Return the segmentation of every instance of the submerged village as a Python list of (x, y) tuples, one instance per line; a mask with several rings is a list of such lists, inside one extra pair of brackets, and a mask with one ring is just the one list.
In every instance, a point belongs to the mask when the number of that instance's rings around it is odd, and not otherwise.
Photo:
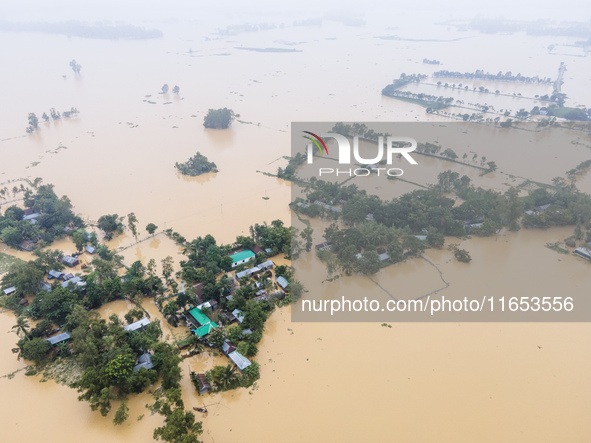
[[(303, 254), (314, 265), (310, 274), (331, 290), (348, 279), (365, 282), (415, 266), (416, 275), (430, 279), (419, 260), (430, 261), (448, 282), (482, 274), (482, 240), (512, 241), (524, 231), (546, 232), (529, 242), (553, 257), (543, 259), (574, 268), (591, 265), (591, 200), (588, 179), (591, 163), (587, 156), (590, 109), (574, 102), (561, 90), (566, 64), (558, 63), (558, 77), (512, 75), (505, 64), (499, 74), (453, 66), (442, 54), (421, 51), (417, 63), (403, 73), (385, 88), (381, 77), (364, 107), (377, 119), (388, 120), (395, 114), (374, 114), (378, 108), (407, 112), (410, 108), (432, 123), (467, 122), (477, 129), (488, 128), (534, 134), (553, 128), (573, 131), (569, 163), (548, 177), (539, 172), (506, 172), (512, 155), (475, 146), (476, 151), (432, 139), (419, 144), (416, 153), (425, 163), (421, 177), (390, 177), (367, 191), (348, 180), (336, 184), (299, 175), (304, 157), (265, 157), (253, 150), (232, 148), (257, 145), (265, 133), (268, 145), (284, 142), (288, 115), (256, 115), (247, 103), (258, 103), (251, 97), (242, 99), (245, 88), (230, 92), (247, 120), (227, 108), (204, 110), (195, 104), (174, 116), (162, 138), (191, 140), (191, 151), (165, 164), (157, 141), (141, 155), (153, 160), (149, 174), (163, 171), (187, 187), (147, 193), (136, 203), (128, 195), (119, 197), (129, 208), (102, 203), (95, 220), (83, 219), (73, 208), (90, 217), (75, 179), (53, 187), (45, 169), (46, 184), (31, 169), (0, 184), (0, 306), (10, 317), (12, 355), (3, 358), (24, 361), (19, 377), (37, 381), (56, 380), (82, 402), (79, 406), (125, 439), (140, 426), (152, 429), (154, 439), (195, 443), (211, 428), (228, 441), (264, 439), (259, 422), (246, 435), (244, 423), (267, 416), (263, 401), (284, 415), (278, 404), (285, 398), (298, 410), (307, 409), (311, 397), (325, 389), (333, 402), (310, 408), (324, 423), (341, 422), (351, 408), (340, 394), (360, 369), (355, 365), (343, 368), (333, 352), (346, 355), (335, 343), (357, 348), (357, 362), (372, 363), (367, 354), (385, 346), (393, 349), (391, 360), (374, 360), (386, 368), (360, 395), (368, 410), (358, 416), (360, 423), (408, 406), (404, 397), (390, 403), (394, 391), (400, 392), (412, 383), (432, 388), (412, 367), (390, 370), (395, 361), (411, 361), (396, 326), (375, 323), (379, 332), (356, 328), (294, 331), (288, 319), (304, 289), (292, 264)], [(24, 137), (42, 147), (56, 125), (73, 126), (88, 115), (89, 109), (75, 103), (81, 110), (30, 114)], [(181, 107), (180, 86), (163, 85), (160, 92), (146, 91), (140, 103), (149, 109)], [(94, 133), (89, 130), (77, 141), (67, 139), (48, 155), (70, 155), (74, 163), (92, 150)], [(337, 123), (332, 130), (368, 143), (380, 135), (363, 124)], [(120, 121), (113, 139), (158, 120), (138, 113), (137, 121)], [(203, 127), (213, 130), (195, 138), (193, 119), (205, 113)], [(113, 171), (120, 181), (103, 191), (105, 195), (117, 195), (117, 187), (132, 177)], [(252, 74), (252, 88), (272, 88), (264, 76)], [(104, 153), (105, 165), (129, 139), (123, 141)], [(411, 397), (422, 403), (430, 396), (414, 386)], [(268, 419), (278, 426), (269, 435), (286, 435), (283, 422)], [(440, 336), (462, 348), (460, 338), (442, 332)], [(381, 164), (363, 165), (374, 179)], [(73, 59), (70, 66), (79, 81), (81, 66)], [(285, 370), (285, 366), (303, 368), (299, 377)], [(235, 120), (243, 131), (224, 131)], [(166, 217), (150, 220), (154, 211), (168, 212)], [(297, 347), (276, 333), (299, 339)], [(194, 192), (209, 193), (194, 205)], [(198, 57), (181, 51), (168, 57)], [(386, 429), (362, 430), (373, 437)], [(540, 363), (520, 349), (516, 355)], [(274, 52), (260, 50), (256, 54), (270, 58)], [(154, 259), (144, 252), (159, 247)], [(157, 179), (143, 177), (137, 187)], [(163, 195), (181, 209), (172, 210)], [(470, 367), (456, 355), (458, 367)], [(366, 347), (356, 336), (375, 343)], [(386, 400), (366, 395), (381, 392)], [(129, 168), (130, 158), (122, 159), (123, 168)], [(246, 221), (245, 206), (254, 208)], [(110, 165), (96, 168), (110, 174)], [(431, 368), (429, 359), (419, 365)], [(259, 188), (246, 186), (251, 179)]]
[[(290, 204), (291, 210), (307, 227), (300, 232), (278, 220), (249, 227), (249, 236), (239, 235), (234, 243), (220, 246), (211, 234), (190, 241), (171, 228), (162, 230), (152, 222), (143, 229), (149, 236), (139, 241), (140, 226), (134, 212), (122, 218), (117, 214), (102, 215), (91, 227), (72, 211), (73, 205), (66, 196), (57, 197), (52, 186), (43, 184), (40, 178), (13, 189), (13, 197), (22, 193), (23, 205), (9, 206), (0, 217), (1, 240), (9, 247), (26, 251), (36, 258), (27, 262), (19, 260), (3, 269), (1, 304), (18, 315), (14, 328), (20, 336), (13, 353), (36, 364), (27, 368), (27, 375), (42, 373), (53, 365), (69, 367), (68, 383), (93, 410), (108, 416), (115, 402), (119, 404), (112, 421), (117, 426), (129, 419), (128, 399), (161, 381), (160, 387), (151, 392), (155, 402), (147, 407), (165, 418), (165, 425), (154, 430), (154, 437), (179, 432), (197, 436), (204, 431), (195, 414), (208, 414), (206, 403), (185, 406), (181, 398), (182, 360), (201, 353), (225, 357), (226, 365), (218, 364), (208, 371), (188, 373), (196, 394), (252, 387), (259, 377), (258, 346), (270, 311), (296, 300), (305, 289), (292, 276), (290, 261), (304, 251), (314, 252), (327, 268), (329, 281), (356, 273), (369, 276), (390, 265), (421, 256), (427, 248), (443, 249), (447, 237), (494, 236), (502, 229), (543, 228), (574, 225), (574, 233), (564, 241), (572, 252), (556, 244), (545, 245), (561, 253), (571, 253), (591, 261), (591, 197), (578, 191), (575, 182), (591, 168), (591, 161), (583, 162), (550, 185), (536, 183), (523, 194), (513, 187), (503, 193), (475, 186), (470, 178), (449, 170), (438, 174), (436, 185), (404, 194), (390, 201), (371, 195), (354, 184), (337, 185), (314, 178), (307, 180), (296, 176), (304, 156), (289, 157), (286, 168), (278, 168), (276, 176), (302, 186), (305, 192)], [(122, 256), (105, 244), (127, 229), (138, 242), (164, 234), (182, 249), (181, 270), (175, 273), (171, 256), (162, 259), (160, 276), (155, 260), (124, 265)], [(184, 175), (195, 176), (217, 171), (217, 165), (198, 152), (186, 162), (174, 166)], [(431, 143), (420, 143), (416, 153), (468, 165), (465, 155), (460, 161), (453, 150)], [(135, 305), (121, 318), (115, 314), (102, 319), (96, 309), (121, 298)], [(336, 124), (333, 131), (370, 140), (380, 135), (363, 125)], [(322, 242), (315, 245), (309, 220), (320, 217), (325, 222)], [(163, 321), (173, 328), (187, 327), (187, 336), (163, 341)], [(213, 112), (215, 125), (227, 128), (234, 117), (231, 110), (222, 109)], [(458, 262), (470, 263), (470, 252), (452, 243), (447, 247)], [(53, 241), (68, 237), (76, 251), (51, 250)], [(478, 168), (481, 177), (498, 169), (496, 163), (482, 158)], [(142, 305), (145, 297), (152, 297), (161, 317), (156, 318)], [(379, 165), (365, 165), (373, 172)], [(186, 423), (179, 428), (178, 419)]]
[[(257, 344), (261, 339), (266, 319), (275, 306), (282, 306), (291, 302), (291, 274), (290, 259), (291, 229), (278, 220), (250, 227), (250, 236), (238, 236), (232, 245), (219, 245), (211, 234), (189, 241), (171, 229), (161, 230), (152, 222), (145, 226), (146, 238), (139, 240), (140, 224), (133, 212), (122, 218), (115, 214), (104, 215), (90, 227), (72, 211), (72, 204), (67, 196), (57, 197), (52, 185), (45, 185), (40, 178), (13, 188), (13, 198), (22, 193), (23, 205), (11, 204), (0, 217), (0, 237), (5, 245), (2, 253), (1, 306), (14, 311), (18, 318), (14, 329), (20, 337), (12, 353), (36, 364), (28, 367), (27, 375), (34, 375), (56, 365), (70, 375), (61, 380), (80, 393), (79, 400), (89, 402), (91, 408), (107, 416), (114, 400), (120, 404), (113, 419), (114, 424), (121, 425), (128, 417), (127, 397), (132, 394), (141, 392), (161, 379), (161, 386), (153, 393), (155, 401), (150, 410), (165, 416), (165, 425), (155, 430), (154, 438), (173, 432), (196, 436), (203, 431), (194, 414), (207, 414), (205, 404), (186, 410), (180, 397), (181, 363), (185, 358), (206, 352), (225, 356), (227, 364), (215, 366), (206, 373), (188, 373), (196, 393), (202, 394), (252, 386), (259, 377), (259, 366), (256, 360)], [(139, 243), (164, 234), (182, 249), (185, 259), (180, 262), (181, 270), (175, 273), (173, 258), (169, 256), (161, 261), (161, 276), (156, 274), (157, 265), (154, 259), (145, 264), (138, 260), (127, 267), (122, 257), (104, 243), (120, 234), (127, 229)], [(183, 175), (196, 176), (217, 170), (216, 165), (199, 153), (176, 167)], [(95, 311), (104, 304), (121, 299), (128, 300), (135, 306), (121, 318), (114, 314), (105, 320)], [(220, 128), (228, 127), (233, 116), (229, 109), (212, 110), (205, 124)], [(187, 336), (163, 341), (163, 321), (173, 328), (187, 327)], [(33, 259), (27, 262), (7, 255), (8, 247), (30, 253)], [(145, 297), (152, 297), (160, 315), (157, 319), (141, 305)], [(68, 239), (75, 250), (65, 251), (50, 248), (57, 239)], [(181, 430), (172, 417), (185, 420)], [(274, 263), (279, 256), (283, 265)]]

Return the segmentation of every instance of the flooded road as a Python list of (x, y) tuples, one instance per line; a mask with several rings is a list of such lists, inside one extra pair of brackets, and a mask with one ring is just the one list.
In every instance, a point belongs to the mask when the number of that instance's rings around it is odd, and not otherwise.
[[(107, 41), (28, 33), (0, 32), (0, 41), (9, 42), (18, 35), (20, 52), (0, 44), (0, 57), (10, 69), (2, 70), (2, 121), (0, 128), (0, 181), (40, 177), (60, 194), (70, 196), (75, 212), (91, 222), (106, 214), (136, 214), (140, 225), (139, 245), (127, 231), (108, 245), (122, 249), (126, 264), (172, 256), (178, 269), (179, 247), (162, 234), (150, 239), (143, 226), (154, 222), (160, 230), (171, 228), (190, 239), (212, 233), (219, 243), (231, 243), (253, 224), (280, 219), (289, 224), (290, 183), (267, 175), (286, 165), (291, 121), (424, 121), (444, 124), (450, 120), (426, 114), (421, 107), (380, 96), (380, 90), (403, 72), (428, 74), (440, 69), (459, 71), (519, 71), (524, 75), (555, 76), (561, 58), (546, 51), (557, 38), (465, 33), (401, 22), (397, 30), (354, 28), (330, 20), (320, 27), (288, 27), (236, 35), (213, 34), (229, 23), (201, 24), (183, 22), (172, 25), (157, 17), (149, 21), (166, 32), (164, 39), (141, 41)], [(390, 329), (377, 323), (291, 323), (290, 307), (276, 310), (269, 321), (256, 360), (261, 364), (261, 378), (253, 388), (198, 398), (188, 378), (189, 369), (201, 372), (228, 360), (204, 353), (182, 362), (184, 397), (187, 407), (213, 403), (204, 424), (206, 442), (317, 441), (453, 441), (588, 442), (591, 437), (590, 326), (586, 324), (392, 324)], [(0, 313), (0, 342), (1, 442), (59, 441), (64, 442), (148, 442), (161, 419), (144, 408), (152, 400), (148, 392), (130, 398), (130, 418), (121, 428), (77, 400), (77, 392), (51, 381), (40, 383), (41, 375), (25, 377), (25, 363), (9, 351), (17, 340), (12, 312)], [(521, 232), (504, 237), (508, 244), (491, 255), (493, 239), (472, 239), (463, 244), (473, 257), (469, 270), (452, 260), (448, 251), (427, 251), (427, 256), (441, 268), (456, 294), (471, 294), (481, 289), (483, 277), (488, 277), (490, 291), (579, 291), (589, 287), (588, 263), (544, 248), (546, 242), (560, 241), (573, 232), (570, 228)], [(480, 178), (477, 169), (421, 157), (422, 170), (411, 180), (424, 184), (435, 183), (438, 172), (449, 169), (470, 175), (481, 186), (501, 190), (527, 179), (547, 182), (591, 157), (591, 142), (582, 134), (578, 144), (568, 142), (559, 153), (537, 148), (541, 135), (523, 132), (521, 151), (510, 150), (487, 136), (488, 128), (480, 128), (482, 142), (472, 150), (498, 164), (498, 172)], [(569, 57), (564, 89), (575, 104), (591, 104), (590, 59)], [(198, 151), (217, 164), (219, 172), (188, 179), (174, 170), (174, 163), (185, 161)], [(36, 134), (25, 136), (27, 112), (46, 113), (52, 106), (61, 111), (75, 107), (81, 111), (79, 117), (41, 124)], [(205, 130), (201, 124), (208, 109), (226, 106), (240, 115), (228, 131)], [(420, 276), (424, 266), (411, 261), (382, 270), (393, 286), (409, 288), (405, 273)], [(407, 182), (395, 182), (376, 190), (382, 198), (392, 198), (417, 188)], [(100, 314), (122, 316), (133, 306), (124, 300), (101, 306)], [(240, 46), (296, 48), (302, 52), (270, 53), (236, 50)], [(503, 257), (517, 249), (510, 263), (527, 277), (502, 280), (507, 270)], [(169, 341), (188, 331), (162, 324)], [(74, 56), (83, 66), (81, 76), (75, 76), (67, 65)], [(180, 95), (158, 93), (163, 84), (180, 85)], [(394, 33), (425, 41), (385, 40), (378, 37)], [(550, 290), (535, 273), (557, 275)], [(150, 298), (143, 305), (153, 318), (162, 318)], [(577, 182), (581, 190), (591, 192), (589, 173)], [(72, 252), (72, 243), (64, 239), (50, 246)], [(421, 63), (424, 57), (442, 59), (442, 68)], [(445, 38), (470, 37), (452, 42), (428, 41), (443, 34)], [(500, 57), (491, 57), (499, 47), (512, 48)], [(426, 288), (438, 281), (430, 275), (423, 282)], [(13, 253), (26, 260), (29, 253)]]

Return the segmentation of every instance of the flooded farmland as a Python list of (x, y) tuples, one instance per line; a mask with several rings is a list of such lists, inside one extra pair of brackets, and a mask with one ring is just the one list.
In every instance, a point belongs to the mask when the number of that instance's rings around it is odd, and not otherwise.
[[(0, 31), (3, 88), (0, 130), (0, 184), (11, 189), (16, 180), (41, 178), (71, 200), (75, 213), (91, 224), (104, 214), (136, 214), (140, 225), (139, 244), (127, 230), (106, 244), (123, 255), (125, 265), (173, 256), (175, 273), (180, 269), (181, 247), (163, 234), (149, 235), (143, 227), (154, 222), (160, 231), (170, 228), (189, 239), (210, 234), (226, 245), (249, 233), (249, 226), (278, 219), (290, 224), (291, 183), (272, 176), (290, 154), (290, 126), (293, 121), (419, 121), (445, 126), (450, 119), (425, 113), (425, 108), (380, 95), (380, 90), (403, 72), (431, 74), (438, 69), (469, 72), (479, 69), (555, 78), (561, 61), (569, 65), (563, 87), (571, 106), (591, 104), (590, 58), (548, 53), (548, 45), (574, 40), (560, 37), (461, 32), (445, 24), (433, 13), (428, 23), (403, 13), (394, 24), (368, 14), (368, 24), (358, 27), (327, 19), (319, 26), (291, 26), (294, 21), (311, 18), (302, 14), (260, 17), (251, 11), (229, 15), (207, 8), (201, 16), (170, 19), (152, 10), (143, 11), (135, 24), (163, 30), (163, 38), (143, 40), (101, 40), (54, 34)], [(188, 376), (190, 371), (203, 372), (228, 359), (208, 351), (181, 362), (183, 398), (187, 407), (208, 405), (209, 414), (202, 417), (205, 442), (352, 441), (453, 441), (588, 442), (591, 438), (590, 325), (583, 323), (388, 323), (296, 323), (291, 320), (291, 307), (276, 309), (269, 319), (255, 360), (261, 365), (261, 377), (252, 388), (198, 396)], [(162, 419), (144, 407), (153, 401), (149, 391), (129, 397), (130, 418), (120, 427), (79, 400), (76, 391), (41, 375), (25, 376), (27, 363), (11, 352), (17, 342), (14, 313), (5, 310), (0, 313), (1, 442), (147, 442)], [(450, 286), (441, 293), (471, 296), (475, 293), (586, 294), (591, 284), (590, 263), (570, 254), (562, 254), (543, 246), (572, 236), (573, 227), (528, 230), (460, 241), (473, 257), (471, 264), (458, 263), (447, 250), (428, 249), (424, 256), (435, 263)], [(420, 156), (420, 170), (404, 181), (375, 182), (372, 191), (386, 200), (437, 182), (437, 174), (449, 169), (469, 176), (478, 186), (503, 192), (528, 180), (547, 183), (591, 157), (591, 138), (583, 132), (570, 132), (558, 149), (548, 133), (520, 131), (520, 150), (510, 149), (491, 136), (490, 128), (474, 124), (471, 129), (481, 142), (459, 153), (495, 161), (499, 170), (485, 176), (473, 167)], [(380, 270), (380, 283), (410, 299), (442, 286), (435, 268), (417, 258)], [(216, 164), (219, 172), (186, 178), (173, 167), (199, 151)], [(40, 124), (34, 135), (25, 133), (28, 112), (79, 109), (79, 116)], [(209, 108), (229, 107), (239, 114), (229, 130), (203, 129), (202, 121)], [(170, 341), (186, 336), (188, 328), (169, 326), (150, 297), (142, 302), (152, 319), (161, 320), (164, 337)], [(100, 316), (124, 315), (134, 304), (121, 299), (99, 307)], [(505, 84), (490, 86), (524, 95), (548, 93), (543, 86)], [(228, 32), (246, 21), (272, 21), (274, 28), (252, 32)], [(493, 97), (496, 109), (524, 108), (524, 100), (503, 96)], [(306, 265), (312, 277), (322, 280), (326, 271), (312, 254)], [(32, 11), (30, 20), (63, 21), (57, 12)], [(0, 251), (28, 261), (34, 255), (0, 244)], [(346, 282), (325, 283), (323, 297), (333, 297)], [(579, 190), (591, 193), (590, 173), (576, 179)], [(364, 276), (348, 277), (360, 292), (371, 284)], [(93, 21), (110, 18), (70, 12), (69, 19)], [(7, 17), (14, 21), (28, 21), (25, 12), (10, 8)], [(73, 242), (62, 239), (49, 247), (74, 252)], [(179, 95), (159, 93), (163, 83), (180, 86)], [(74, 75), (67, 64), (74, 57), (82, 66), (81, 75)], [(315, 240), (319, 241), (325, 224), (313, 221)], [(454, 139), (443, 131), (436, 141), (445, 147)], [(425, 57), (441, 59), (442, 67), (421, 63)], [(483, 101), (475, 92), (465, 99), (458, 90), (458, 99)], [(434, 95), (435, 86), (420, 86), (420, 91)], [(267, 48), (294, 49), (298, 52), (263, 51)], [(178, 17), (192, 8), (180, 5)], [(276, 265), (289, 263), (278, 255)], [(10, 205), (0, 201), (1, 213)], [(131, 8), (119, 13), (132, 17)], [(498, 48), (510, 48), (497, 57)]]

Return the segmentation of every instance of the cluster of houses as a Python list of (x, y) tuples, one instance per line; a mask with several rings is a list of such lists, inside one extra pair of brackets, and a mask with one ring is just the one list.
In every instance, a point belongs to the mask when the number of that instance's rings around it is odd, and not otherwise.
[[(250, 361), (236, 350), (236, 346), (229, 340), (226, 340), (223, 345), (222, 351), (237, 368), (242, 372), (252, 364)], [(207, 392), (211, 389), (211, 385), (206, 381), (205, 374), (201, 373), (196, 375), (199, 382), (199, 394), (203, 394)]]
[[(237, 283), (245, 277), (254, 279), (254, 284), (258, 290), (254, 299), (258, 301), (268, 299), (271, 295), (281, 298), (286, 295), (284, 291), (290, 283), (283, 277), (276, 277), (276, 285), (281, 289), (269, 296), (258, 280), (263, 273), (271, 278), (274, 264), (271, 260), (266, 260), (258, 265), (235, 273), (234, 278)], [(187, 325), (197, 337), (206, 339), (212, 331), (220, 326), (203, 313), (204, 309), (214, 309), (218, 306), (216, 300), (209, 300), (189, 310), (185, 317)], [(227, 339), (223, 346), (222, 351), (237, 368), (242, 371), (251, 365), (250, 361), (236, 350), (236, 346)], [(249, 250), (245, 250), (232, 255), (233, 268), (255, 259), (257, 253), (265, 252), (270, 253), (270, 249), (265, 251), (256, 246)], [(236, 322), (241, 325), (245, 319), (245, 313), (237, 308), (232, 311), (219, 314), (219, 319), (225, 324), (230, 324)], [(200, 393), (208, 392), (211, 387), (205, 380), (205, 374), (195, 374), (199, 381), (199, 389)], [(195, 287), (196, 295), (201, 302), (202, 285), (198, 283)], [(252, 334), (252, 330), (243, 328), (242, 335)], [(229, 301), (233, 300), (232, 291), (225, 297)], [(188, 345), (181, 341), (178, 346), (182, 348)]]
[[(154, 365), (151, 360), (151, 353), (146, 352), (138, 357), (132, 369), (138, 372), (141, 368), (152, 369)], [(44, 340), (48, 342), (54, 347), (58, 346), (61, 343), (67, 343), (71, 341), (71, 332), (65, 331)], [(144, 318), (124, 327), (124, 330), (128, 333), (145, 330), (150, 323), (149, 319)]]
[(544, 205), (540, 205), (535, 207), (534, 210), (527, 210), (526, 209), (525, 214), (530, 215), (535, 215), (535, 214), (544, 212), (552, 205), (550, 204), (546, 204)]
[(327, 210), (339, 213), (343, 212), (342, 211), (342, 209), (331, 205), (321, 200), (317, 200), (313, 202), (314, 204), (322, 207)]
[[(53, 270), (49, 270), (47, 278), (48, 280), (52, 280), (61, 281), (60, 285), (64, 288), (82, 288), (86, 286), (86, 282), (83, 281), (81, 277), (72, 275), (71, 273), (65, 274), (64, 272)], [(51, 291), (51, 285), (45, 281), (41, 281), (42, 289), (48, 292)]]

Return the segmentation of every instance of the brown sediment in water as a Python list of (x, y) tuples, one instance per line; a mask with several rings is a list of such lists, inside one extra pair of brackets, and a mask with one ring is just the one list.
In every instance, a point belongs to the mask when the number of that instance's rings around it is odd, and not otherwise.
[[(359, 47), (356, 35), (332, 28), (307, 31), (315, 44), (296, 54), (257, 54), (235, 50), (230, 57), (184, 58), (187, 43), (175, 37), (154, 43), (88, 41), (20, 33), (22, 52), (6, 55), (3, 83), (19, 86), (26, 77), (28, 90), (16, 86), (2, 91), (11, 111), (4, 113), (0, 133), (0, 178), (41, 177), (61, 195), (67, 194), (83, 219), (96, 220), (103, 214), (137, 214), (142, 238), (147, 237), (144, 227), (151, 222), (191, 238), (212, 234), (221, 243), (231, 243), (253, 224), (279, 219), (289, 224), (290, 183), (257, 172), (273, 173), (287, 162), (279, 157), (289, 155), (289, 121), (417, 120), (446, 123), (445, 119), (424, 114), (424, 109), (381, 96), (378, 91), (401, 72), (430, 72), (430, 67), (417, 64), (432, 48), (430, 43), (389, 42)], [(188, 378), (189, 367), (200, 373), (228, 359), (203, 353), (182, 362), (185, 406), (213, 405), (204, 420), (205, 441), (499, 441), (588, 441), (591, 385), (588, 380), (591, 358), (586, 341), (588, 324), (395, 324), (389, 329), (376, 324), (293, 324), (289, 307), (275, 311), (269, 321), (256, 359), (261, 365), (261, 378), (255, 387), (198, 398)], [(18, 338), (11, 329), (15, 315), (6, 311), (0, 315), (0, 375), (17, 374), (0, 379), (2, 394), (0, 440), (10, 442), (45, 440), (103, 442), (147, 442), (163, 420), (143, 407), (152, 400), (148, 392), (130, 398), (130, 418), (121, 428), (94, 412), (69, 388), (24, 375), (25, 364), (9, 352)], [(477, 291), (483, 276), (503, 275), (505, 254), (520, 248), (523, 254), (517, 265), (532, 270), (562, 272), (551, 289), (565, 294), (589, 286), (586, 262), (545, 249), (543, 244), (570, 236), (569, 230), (527, 231), (499, 239), (507, 242), (504, 252), (491, 256), (491, 239), (472, 239), (464, 245), (474, 257), (469, 269), (450, 259), (448, 251), (427, 252), (453, 285), (445, 291)], [(486, 138), (487, 129), (474, 126), (484, 141), (473, 149), (499, 165), (499, 172), (479, 178), (475, 169), (421, 157), (423, 168), (412, 181), (432, 184), (440, 171), (449, 169), (472, 176), (482, 186), (501, 190), (514, 183), (507, 174), (548, 182), (589, 157), (589, 147), (569, 144), (559, 152), (536, 152), (537, 134), (523, 134), (523, 151), (507, 151)], [(475, 66), (492, 72), (517, 69), (528, 55), (533, 57), (528, 75), (554, 76), (558, 61), (545, 53), (551, 38), (539, 37), (535, 47), (519, 41), (500, 60), (490, 57), (510, 36), (480, 36), (476, 47), (470, 39), (449, 43), (445, 69), (472, 71)], [(178, 247), (169, 239), (159, 235), (122, 251), (126, 264), (172, 255), (178, 267)], [(425, 291), (438, 282), (432, 268), (413, 260), (381, 271), (401, 291), (410, 290), (408, 275), (422, 276)], [(38, 133), (23, 138), (27, 112), (75, 107), (81, 111), (79, 118), (41, 124)], [(228, 106), (254, 125), (235, 122), (229, 131), (203, 130), (202, 119), (209, 107)], [(591, 103), (591, 90), (588, 86), (589, 58), (568, 67), (575, 79), (565, 83), (564, 91), (583, 104)], [(219, 172), (190, 179), (178, 174), (173, 165), (199, 151), (217, 164)], [(166, 101), (156, 94), (164, 79), (173, 76), (181, 87), (182, 99), (164, 107), (141, 102), (147, 93), (159, 105)], [(63, 80), (64, 61), (73, 51), (86, 54), (82, 76)], [(531, 277), (504, 285), (496, 278), (492, 286), (504, 291), (549, 290)], [(375, 184), (381, 198), (392, 198), (416, 188), (410, 183)], [(123, 316), (132, 305), (124, 300), (101, 306), (100, 314)], [(251, 47), (267, 47), (267, 34), (241, 35), (241, 42)], [(44, 70), (29, 69), (21, 63), (22, 53), (44, 62)], [(205, 53), (227, 51), (224, 41), (201, 42)], [(171, 340), (186, 335), (186, 328), (173, 328), (162, 322), (164, 334)], [(126, 247), (135, 242), (127, 232), (109, 243), (113, 248)], [(299, 29), (272, 31), (287, 39), (298, 40)], [(142, 303), (153, 318), (161, 318), (151, 298)], [(66, 239), (50, 245), (73, 253), (73, 245)], [(578, 184), (581, 190), (591, 191), (588, 173)], [(3, 251), (30, 260), (32, 253)], [(352, 88), (350, 78), (364, 78), (364, 83)], [(512, 105), (513, 99), (506, 97), (496, 107)], [(186, 29), (179, 33), (194, 36), (194, 30)], [(337, 42), (324, 39), (339, 34)]]

